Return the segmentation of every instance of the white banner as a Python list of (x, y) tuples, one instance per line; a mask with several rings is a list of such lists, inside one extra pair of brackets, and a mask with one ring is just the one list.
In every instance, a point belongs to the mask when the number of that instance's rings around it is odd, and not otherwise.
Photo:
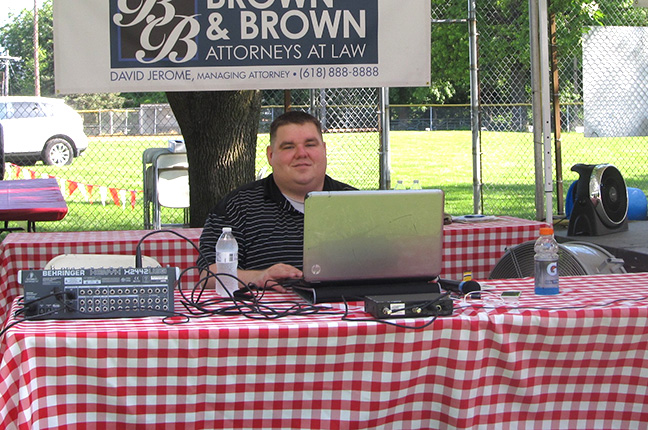
[(281, 89), (343, 87), (428, 86), (430, 78), (430, 0), (71, 0), (55, 0), (54, 5), (55, 77), (57, 93), (232, 90), (239, 89)]

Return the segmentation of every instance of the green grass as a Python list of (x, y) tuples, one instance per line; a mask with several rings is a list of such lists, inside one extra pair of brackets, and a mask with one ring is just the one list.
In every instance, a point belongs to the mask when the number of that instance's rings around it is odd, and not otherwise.
[[(93, 203), (86, 202), (79, 190), (66, 198), (69, 208), (68, 216), (64, 220), (54, 223), (38, 223), (39, 231), (110, 230), (141, 229), (143, 213), (142, 174), (141, 153), (148, 147), (166, 147), (169, 136), (118, 136), (92, 138), (87, 152), (70, 166), (54, 167), (39, 164), (27, 167), (38, 175), (48, 174), (82, 184), (137, 191), (136, 208), (116, 206), (109, 196), (105, 206), (100, 202), (98, 187), (94, 190)], [(417, 178), (425, 188), (440, 188), (446, 192), (446, 211), (455, 215), (473, 213), (473, 157), (470, 131), (392, 131), (390, 135), (391, 184), (401, 179), (407, 187)], [(484, 214), (504, 214), (528, 218), (534, 218), (535, 175), (533, 165), (533, 142), (531, 133), (482, 132), (482, 168), (484, 199)], [(562, 135), (564, 194), (577, 175), (569, 170), (574, 163), (596, 164), (610, 162), (619, 168), (629, 186), (647, 190), (648, 174), (644, 166), (648, 155), (648, 138), (585, 139), (582, 134), (566, 133)], [(337, 179), (365, 189), (374, 189), (379, 187), (379, 137), (377, 133), (326, 134), (330, 174)], [(267, 133), (259, 136), (257, 154), (257, 171), (267, 165), (265, 150), (268, 140)], [(172, 218), (171, 222), (181, 222), (183, 211), (170, 209), (164, 213), (165, 219)]]
[(125, 189), (142, 190), (142, 152), (146, 149), (152, 147), (166, 147), (171, 136), (119, 136), (103, 137), (91, 137), (88, 149), (70, 165), (60, 167), (43, 165), (39, 162), (36, 166), (28, 166), (30, 169), (83, 183), (100, 186), (110, 186)]

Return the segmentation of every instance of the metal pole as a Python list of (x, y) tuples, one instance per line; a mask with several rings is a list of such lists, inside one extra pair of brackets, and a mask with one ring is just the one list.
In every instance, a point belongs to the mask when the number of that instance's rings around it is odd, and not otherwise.
[(8, 59), (4, 61), (4, 69), (5, 69), (3, 77), (2, 86), (2, 91), (1, 95), (4, 96), (8, 96), (9, 88), (9, 61)]
[(326, 93), (326, 89), (320, 89), (319, 94), (319, 98), (320, 114), (321, 112), (320, 119), (321, 123), (324, 130), (328, 130), (327, 107)]
[(559, 87), (558, 50), (556, 39), (557, 35), (556, 20), (555, 14), (551, 14), (550, 19), (550, 23), (551, 33), (550, 37), (551, 43), (551, 64), (552, 86), (553, 119), (554, 129), (555, 151), (555, 164), (557, 212), (560, 216), (565, 214), (563, 193), (564, 194), (563, 184), (562, 163), (562, 145), (561, 134), (562, 130), (561, 119), (561, 108)]
[(538, 0), (529, 0), (530, 40), (530, 48), (532, 80), (532, 96), (533, 128), (534, 156), (535, 188), (535, 205), (536, 219), (541, 220), (544, 209), (542, 187), (543, 180), (542, 167), (542, 121), (541, 96), (540, 59), (538, 44)]
[(482, 186), (481, 149), (480, 133), (481, 131), (480, 110), (480, 101), (478, 67), (478, 40), (476, 10), (476, 0), (468, 0), (469, 45), (470, 65), (471, 115), (472, 145), (473, 159), (473, 212), (480, 215), (483, 211)]
[(380, 120), (379, 128), (380, 132), (380, 185), (380, 189), (391, 189), (391, 173), (389, 135), (390, 128), (389, 121), (390, 116), (389, 111), (389, 88), (385, 87), (381, 87), (379, 96), (380, 108), (379, 120)]
[(13, 57), (7, 54), (8, 55), (0, 55), (0, 60), (2, 60), (4, 64), (4, 68), (5, 70), (2, 85), (2, 96), (8, 96), (9, 94), (10, 67), (10, 61), (17, 61), (21, 59), (18, 57)]
[(41, 94), (40, 78), (39, 61), (39, 27), (38, 4), (38, 0), (34, 0), (33, 11), (33, 50), (34, 72), (34, 78), (35, 96), (40, 96)]
[(551, 127), (550, 86), (549, 60), (548, 13), (548, 9), (547, 0), (539, 0), (538, 28), (540, 56), (540, 74), (542, 82), (542, 91), (541, 95), (542, 105), (542, 133), (544, 156), (544, 182), (546, 221), (553, 224), (553, 171)]

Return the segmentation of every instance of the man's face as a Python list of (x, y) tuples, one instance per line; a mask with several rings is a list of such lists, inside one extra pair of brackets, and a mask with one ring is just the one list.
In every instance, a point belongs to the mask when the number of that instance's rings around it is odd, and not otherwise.
[(305, 124), (288, 124), (277, 128), (275, 140), (267, 148), (268, 163), (272, 166), (274, 179), (281, 191), (293, 197), (297, 196), (304, 197), (306, 193), (322, 189), (326, 170), (326, 147), (316, 126), (310, 122)]

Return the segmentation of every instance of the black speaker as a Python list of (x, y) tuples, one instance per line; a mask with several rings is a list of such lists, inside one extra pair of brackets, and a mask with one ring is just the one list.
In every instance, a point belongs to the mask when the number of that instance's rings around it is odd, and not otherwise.
[(579, 173), (573, 207), (568, 228), (568, 236), (598, 236), (627, 230), (628, 194), (624, 179), (618, 169), (610, 164), (589, 165), (585, 164), (577, 164), (572, 166), (571, 170)]

